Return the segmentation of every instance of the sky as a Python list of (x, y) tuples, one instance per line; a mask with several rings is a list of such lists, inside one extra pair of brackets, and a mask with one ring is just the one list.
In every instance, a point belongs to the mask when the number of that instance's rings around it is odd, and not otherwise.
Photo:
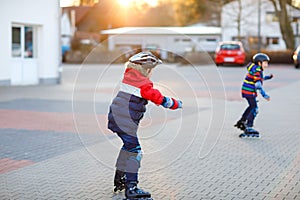
[(75, 2), (77, 0), (60, 0), (60, 5), (61, 7), (65, 7), (72, 6)]
[(292, 0), (293, 5), (299, 8), (300, 8), (300, 0)]
[[(158, 0), (117, 0), (121, 3), (119, 4), (125, 7), (128, 6), (131, 2), (135, 1), (139, 1), (139, 2), (143, 1), (147, 3), (151, 6), (156, 6), (158, 4)], [(80, 0), (60, 0), (60, 6), (62, 7), (66, 7), (74, 5), (78, 4)], [(292, 0), (293, 5), (296, 7), (300, 8), (300, 0)]]
[[(151, 6), (156, 6), (158, 4), (158, 0), (118, 0), (120, 4), (121, 5), (125, 7), (129, 5), (131, 3), (135, 1), (139, 2), (143, 1), (147, 3)], [(79, 0), (60, 0), (60, 6), (62, 7), (66, 7), (78, 4), (79, 2)]]
[(125, 7), (129, 5), (131, 5), (129, 4), (135, 1), (138, 2), (144, 2), (150, 5), (151, 6), (157, 6), (158, 2), (158, 0), (118, 0), (120, 4), (121, 5)]

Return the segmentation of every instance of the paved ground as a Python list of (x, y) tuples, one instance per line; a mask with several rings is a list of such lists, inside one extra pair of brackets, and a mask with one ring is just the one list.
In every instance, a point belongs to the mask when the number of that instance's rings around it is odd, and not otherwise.
[[(271, 96), (271, 101), (267, 102), (260, 98), (260, 112), (255, 122), (256, 128), (263, 134), (260, 140), (238, 139), (239, 130), (234, 129), (233, 125), (247, 105), (239, 94), (240, 86), (245, 74), (245, 69), (238, 67), (224, 67), (216, 68), (211, 66), (187, 67), (172, 65), (163, 65), (154, 72), (153, 79), (157, 86), (164, 94), (182, 99), (184, 103), (184, 109), (175, 111), (167, 110), (149, 103), (147, 113), (144, 118), (139, 133), (144, 154), (140, 176), (140, 187), (152, 193), (155, 200), (226, 199), (300, 199), (300, 112), (300, 98), (299, 94), (300, 82), (300, 71), (286, 65), (274, 66), (267, 70), (274, 74), (275, 78), (265, 83), (265, 89)], [(112, 194), (112, 186), (115, 160), (121, 145), (120, 140), (106, 129), (106, 116), (109, 104), (117, 90), (123, 68), (116, 65), (63, 65), (62, 85), (13, 87), (0, 87), (0, 199), (122, 199), (124, 193)]]

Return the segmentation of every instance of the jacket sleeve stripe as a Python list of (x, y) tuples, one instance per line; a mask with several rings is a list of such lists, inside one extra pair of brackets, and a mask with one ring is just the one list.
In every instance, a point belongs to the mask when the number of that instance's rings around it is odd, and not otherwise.
[(138, 97), (143, 97), (141, 96), (141, 92), (140, 88), (136, 87), (133, 86), (125, 83), (121, 83), (119, 91), (120, 91), (131, 94)]

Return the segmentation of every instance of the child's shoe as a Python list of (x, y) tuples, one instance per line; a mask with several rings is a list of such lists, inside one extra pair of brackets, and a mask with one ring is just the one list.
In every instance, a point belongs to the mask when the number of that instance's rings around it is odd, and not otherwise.
[(145, 198), (150, 198), (151, 196), (152, 195), (148, 192), (144, 191), (143, 190), (138, 188), (137, 186), (137, 182), (135, 181), (131, 181), (133, 182), (129, 182), (126, 186), (125, 193), (126, 198), (128, 199)]
[(126, 177), (125, 172), (118, 170), (117, 169), (115, 173), (114, 184), (114, 192), (121, 191), (124, 189), (125, 189), (125, 185)]
[(245, 132), (247, 134), (259, 134), (259, 132), (252, 127), (246, 127)]
[(247, 127), (244, 132), (245, 133), (240, 134), (239, 137), (244, 138), (260, 138), (260, 136), (259, 132), (251, 127)]
[(236, 127), (244, 131), (246, 128), (246, 126), (245, 121), (240, 120), (233, 126)]

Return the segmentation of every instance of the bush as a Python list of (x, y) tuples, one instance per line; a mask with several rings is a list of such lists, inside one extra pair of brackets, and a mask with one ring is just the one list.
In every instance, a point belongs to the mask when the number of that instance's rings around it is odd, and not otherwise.
[[(292, 50), (275, 51), (271, 51), (263, 50), (260, 52), (263, 53), (267, 54), (270, 58), (272, 64), (276, 63), (285, 64), (292, 64), (293, 62), (292, 58), (293, 52)], [(256, 51), (252, 51), (247, 53), (246, 62), (246, 63), (252, 61), (252, 57), (258, 52)]]
[[(263, 53), (267, 54), (270, 58), (271, 61), (269, 62), (272, 64), (293, 64), (293, 62), (292, 58), (293, 52), (292, 50), (276, 51), (272, 51), (262, 50), (261, 53)], [(208, 52), (206, 55), (205, 53), (206, 57), (207, 58), (203, 59), (203, 52), (197, 52), (193, 53), (189, 53), (185, 55), (182, 61), (179, 61), (183, 64), (188, 64), (185, 62), (189, 61), (193, 63), (202, 64), (211, 64), (211, 62), (212, 60), (213, 62), (215, 53), (213, 52)], [(250, 62), (252, 61), (252, 57), (258, 52), (256, 51), (249, 51), (251, 52), (246, 52), (246, 56), (245, 65)], [(211, 61), (208, 59), (207, 55), (210, 55)]]

